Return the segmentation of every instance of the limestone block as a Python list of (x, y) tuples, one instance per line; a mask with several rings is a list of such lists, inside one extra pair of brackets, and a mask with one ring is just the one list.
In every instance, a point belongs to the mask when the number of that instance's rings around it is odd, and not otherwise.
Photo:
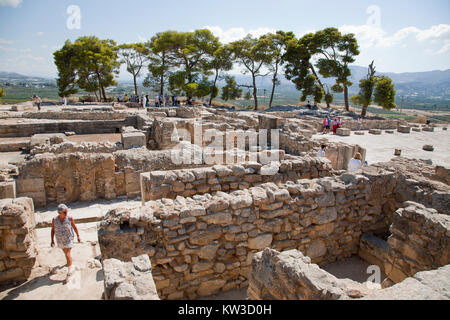
[(131, 132), (127, 133), (122, 133), (122, 140), (123, 148), (126, 150), (134, 148), (138, 148), (145, 147), (146, 145), (146, 138), (144, 133), (140, 132)]
[(365, 132), (363, 131), (355, 131), (354, 134), (357, 135), (365, 135)]
[(381, 135), (382, 133), (382, 131), (378, 129), (370, 129), (369, 132), (369, 134), (377, 135)]
[(138, 257), (133, 257), (131, 262), (123, 262), (116, 259), (107, 259), (103, 261), (104, 284), (105, 290), (105, 300), (159, 300), (154, 280), (151, 271), (151, 263), (148, 255), (142, 255)]
[(434, 127), (428, 126), (426, 126), (422, 128), (422, 131), (427, 132), (434, 132)]
[(434, 147), (431, 145), (424, 145), (423, 148), (424, 152), (425, 151), (433, 152), (434, 151)]
[(248, 248), (251, 249), (255, 249), (260, 250), (270, 246), (273, 240), (273, 238), (272, 234), (263, 234), (253, 238), (249, 239), (248, 242)]
[(411, 132), (411, 127), (409, 126), (405, 126), (399, 125), (398, 128), (398, 132), (401, 133), (407, 133), (407, 134)]
[(337, 131), (337, 135), (342, 136), (350, 136), (351, 132), (351, 130), (346, 128), (338, 128)]
[(7, 182), (0, 182), (0, 199), (15, 198), (16, 198), (16, 182), (14, 181), (9, 181)]
[(420, 132), (423, 130), (420, 128), (412, 128), (412, 131), (416, 132)]

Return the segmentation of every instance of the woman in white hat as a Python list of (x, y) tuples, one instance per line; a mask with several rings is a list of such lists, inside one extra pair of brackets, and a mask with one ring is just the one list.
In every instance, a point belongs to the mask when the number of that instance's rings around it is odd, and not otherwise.
[(59, 215), (52, 220), (51, 241), (51, 247), (55, 246), (54, 238), (56, 235), (56, 239), (58, 247), (62, 249), (66, 258), (67, 262), (68, 271), (67, 278), (73, 273), (72, 264), (71, 249), (73, 248), (74, 240), (74, 230), (77, 235), (78, 242), (81, 242), (81, 239), (79, 235), (79, 232), (72, 216), (68, 216), (68, 208), (65, 204), (60, 204), (57, 209)]

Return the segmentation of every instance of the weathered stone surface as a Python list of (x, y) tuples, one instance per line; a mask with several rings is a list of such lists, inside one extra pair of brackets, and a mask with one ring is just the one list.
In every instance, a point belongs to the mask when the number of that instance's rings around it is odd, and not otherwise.
[(338, 128), (337, 131), (337, 135), (342, 136), (350, 136), (351, 134), (351, 130), (346, 128)]
[(151, 263), (148, 255), (140, 255), (142, 256), (132, 258), (132, 262), (123, 262), (116, 259), (107, 259), (103, 261), (103, 266), (105, 293), (105, 300), (159, 300), (156, 288), (151, 271)]
[(251, 249), (255, 249), (259, 250), (264, 248), (269, 247), (272, 242), (273, 238), (272, 234), (263, 234), (253, 238), (249, 239), (248, 242), (248, 247)]
[(410, 133), (411, 131), (411, 127), (407, 126), (399, 126), (398, 128), (398, 132), (401, 133)]

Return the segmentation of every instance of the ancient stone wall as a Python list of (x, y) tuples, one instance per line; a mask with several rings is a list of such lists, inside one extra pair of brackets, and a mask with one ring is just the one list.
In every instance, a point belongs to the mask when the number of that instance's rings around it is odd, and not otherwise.
[(257, 253), (253, 256), (252, 263), (252, 268), (249, 277), (249, 286), (247, 292), (248, 299), (253, 300), (336, 300), (340, 299), (344, 300), (362, 297), (370, 292), (367, 286), (348, 279), (339, 279), (322, 269), (317, 265), (311, 263), (311, 259), (305, 256), (297, 250), (285, 251), (281, 253), (271, 249), (267, 248), (265, 250)]
[(351, 299), (374, 300), (450, 300), (448, 289), (450, 282), (450, 265), (431, 271), (420, 272), (389, 288), (382, 289), (371, 283), (361, 284), (348, 279), (339, 279), (324, 270), (320, 269), (316, 264), (311, 264), (311, 260), (300, 252), (296, 250), (286, 251), (281, 253), (268, 248), (254, 255), (252, 262), (252, 267), (249, 278), (249, 287), (247, 291), (247, 298), (253, 300), (347, 300)]
[(35, 263), (35, 258), (37, 253), (35, 247), (36, 237), (34, 229), (36, 223), (35, 220), (33, 204), (32, 200), (28, 198), (19, 198), (17, 199), (6, 199), (0, 200), (0, 283), (8, 281), (26, 280), (30, 274), (31, 270)]
[(46, 119), (40, 120), (33, 119), (24, 123), (10, 124), (0, 124), (0, 137), (28, 137), (35, 134), (48, 133), (55, 133), (74, 132), (78, 134), (89, 134), (112, 133), (118, 133), (123, 126), (136, 126), (136, 116), (130, 116), (123, 120), (44, 120)]
[(126, 117), (130, 115), (130, 114), (126, 112), (110, 111), (106, 112), (98, 111), (68, 111), (62, 110), (64, 111), (51, 111), (29, 112), (25, 112), (22, 114), (22, 118), (35, 119), (41, 119), (64, 120), (125, 120)]
[(113, 154), (90, 154), (86, 153), (54, 154), (45, 153), (36, 156), (19, 167), (19, 175), (16, 181), (17, 197), (29, 197), (33, 199), (37, 207), (44, 206), (49, 203), (67, 203), (79, 200), (84, 201), (94, 200), (98, 198), (113, 199), (116, 197), (115, 183), (115, 166)]
[[(362, 233), (384, 231), (388, 229), (389, 204), (395, 184), (392, 173), (379, 173), (375, 182), (363, 175), (347, 175), (311, 180), (300, 180), (296, 183), (288, 182), (280, 188), (272, 183), (230, 193), (218, 192), (214, 195), (196, 195), (191, 198), (178, 197), (174, 200), (166, 199), (148, 202), (144, 208), (110, 210), (99, 227), (99, 241), (103, 257), (127, 260), (141, 254), (147, 254), (151, 257), (154, 268), (153, 274), (160, 298), (180, 298), (180, 292), (186, 297), (192, 299), (198, 296), (206, 296), (221, 290), (225, 291), (246, 285), (252, 257), (257, 251), (269, 247), (279, 250), (297, 249), (310, 257), (314, 263), (324, 264), (356, 254), (358, 250), (359, 240)], [(381, 194), (378, 185), (383, 186)]]
[(405, 207), (397, 210), (393, 215), (393, 222), (390, 228), (391, 235), (388, 240), (389, 250), (384, 268), (387, 275), (393, 282), (397, 283), (415, 274), (420, 271), (433, 270), (446, 265), (450, 263), (450, 216), (439, 214), (436, 210), (427, 208), (422, 205), (412, 202), (406, 202)]
[(275, 171), (270, 172), (268, 166), (264, 166), (260, 163), (244, 163), (241, 165), (218, 165), (213, 167), (183, 170), (163, 171), (154, 171), (147, 173), (141, 174), (141, 197), (143, 202), (165, 198), (175, 199), (178, 196), (190, 197), (196, 194), (203, 194), (216, 191), (231, 191), (247, 189), (254, 186), (269, 182), (273, 182), (277, 184), (284, 183), (289, 180), (294, 181), (301, 179), (309, 179), (323, 177), (331, 175), (332, 170), (328, 160), (320, 158), (311, 158), (307, 157), (301, 160), (283, 160)]
[(33, 148), (30, 152), (31, 155), (35, 155), (45, 153), (59, 154), (66, 153), (75, 153), (77, 152), (94, 154), (92, 153), (112, 153), (119, 150), (122, 148), (111, 142), (102, 142), (98, 143), (90, 142), (83, 142), (79, 144), (72, 142), (62, 142), (64, 143), (49, 145), (51, 144), (47, 144), (39, 145)]

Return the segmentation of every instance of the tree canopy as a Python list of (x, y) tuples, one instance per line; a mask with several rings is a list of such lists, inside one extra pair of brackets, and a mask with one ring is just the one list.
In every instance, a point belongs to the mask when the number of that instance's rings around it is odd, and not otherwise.
[(68, 39), (62, 49), (55, 52), (54, 57), (58, 72), (57, 84), (59, 89), (59, 96), (65, 96), (78, 92), (78, 88), (90, 92), (96, 92), (98, 89), (102, 98), (106, 100), (106, 95), (105, 88), (117, 84), (114, 79), (114, 75), (119, 73), (120, 62), (118, 60), (118, 48), (116, 44), (113, 40), (101, 40), (94, 36), (78, 38), (73, 44)]
[(141, 72), (148, 58), (149, 53), (149, 49), (142, 43), (134, 43), (132, 44), (123, 44), (119, 46), (119, 54), (121, 58), (120, 62), (126, 64), (127, 71), (133, 76), (134, 86), (135, 90), (135, 94), (138, 95), (137, 83), (137, 79), (141, 74)]
[(233, 42), (230, 45), (232, 49), (234, 58), (239, 64), (245, 68), (244, 73), (250, 73), (252, 80), (254, 107), (256, 111), (258, 108), (258, 104), (256, 80), (257, 77), (264, 76), (261, 72), (263, 66), (272, 63), (272, 58), (271, 49), (267, 42), (267, 39), (263, 38), (255, 38), (248, 34), (244, 39)]

